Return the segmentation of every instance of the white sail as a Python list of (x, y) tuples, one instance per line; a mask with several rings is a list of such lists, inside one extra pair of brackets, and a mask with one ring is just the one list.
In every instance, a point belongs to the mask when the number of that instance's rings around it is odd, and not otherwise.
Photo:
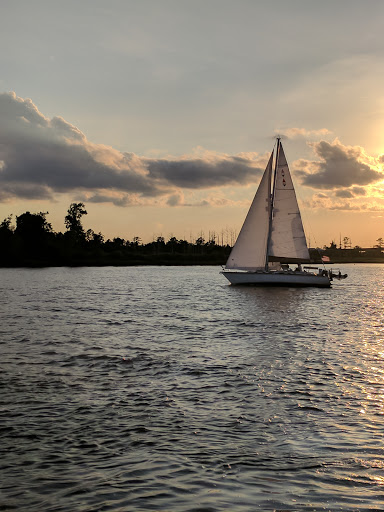
[(300, 260), (301, 261), (309, 260), (309, 254), (299, 209), (289, 169), (281, 143), (279, 144), (278, 157), (274, 186), (274, 193), (273, 214), (271, 236), (269, 248), (269, 255), (284, 260), (290, 259), (294, 261)]
[(273, 151), (264, 173), (253, 201), (247, 215), (236, 242), (227, 261), (226, 268), (230, 269), (253, 270), (265, 268), (266, 262), (267, 249), (270, 217), (271, 189), (271, 179), (273, 155)]

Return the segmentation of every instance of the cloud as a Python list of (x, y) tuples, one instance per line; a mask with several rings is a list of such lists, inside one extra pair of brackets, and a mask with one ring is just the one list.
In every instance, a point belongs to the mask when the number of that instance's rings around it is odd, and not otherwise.
[(123, 207), (130, 206), (142, 206), (149, 203), (144, 200), (145, 199), (140, 198), (138, 194), (126, 194), (118, 192), (113, 192), (105, 191), (105, 193), (101, 192), (92, 193), (86, 192), (82, 194), (77, 194), (75, 198), (77, 201), (95, 203), (111, 203), (117, 206)]
[(355, 185), (360, 187), (374, 183), (384, 178), (383, 172), (377, 170), (372, 167), (370, 160), (364, 152), (362, 148), (356, 147), (343, 146), (337, 139), (332, 144), (325, 141), (310, 144), (321, 161), (313, 162), (301, 160), (296, 163), (299, 169), (296, 174), (301, 180), (302, 184), (317, 189), (333, 189), (346, 188)]
[(155, 160), (147, 160), (147, 167), (149, 171), (149, 176), (156, 180), (162, 179), (177, 186), (182, 188), (195, 189), (208, 188), (226, 185), (243, 185), (255, 181), (262, 174), (262, 167), (253, 167), (250, 160), (236, 156), (220, 156), (209, 160), (200, 159), (191, 159), (171, 160), (167, 159)]
[(184, 202), (184, 196), (181, 191), (179, 192), (169, 196), (167, 200), (167, 204), (170, 206), (179, 206), (183, 204)]
[(364, 207), (357, 205), (352, 205), (351, 203), (345, 202), (347, 203), (335, 204), (331, 205), (329, 209), (334, 210), (353, 211), (360, 211), (365, 209)]
[[(366, 211), (367, 205), (358, 204), (354, 204), (350, 201), (339, 201), (335, 202), (332, 198), (325, 196), (319, 194), (314, 196), (311, 200), (302, 202), (307, 209), (315, 210), (313, 209), (339, 210), (344, 211)], [(343, 196), (337, 199), (349, 199)]]
[(367, 194), (367, 190), (363, 187), (353, 187), (351, 190), (354, 196), (366, 196)]
[(292, 128), (277, 130), (276, 129), (274, 133), (282, 135), (289, 139), (297, 138), (299, 137), (309, 139), (313, 138), (324, 137), (333, 133), (325, 128), (320, 129), (316, 130), (308, 130), (304, 128), (296, 128)]
[(369, 197), (369, 203), (367, 200), (363, 201), (356, 196), (347, 193), (339, 194), (337, 190), (334, 197), (327, 196), (323, 194), (315, 194), (312, 199), (303, 201), (305, 208), (312, 210), (317, 209), (324, 210), (322, 209), (339, 211), (362, 212), (384, 212), (384, 206), (380, 197), (377, 199)]
[(335, 197), (344, 198), (352, 198), (360, 196), (366, 196), (367, 194), (367, 190), (363, 187), (351, 187), (353, 188), (345, 189), (337, 189), (335, 192)]
[(346, 189), (341, 189), (343, 190), (338, 190), (335, 192), (335, 196), (341, 198), (353, 198), (354, 196), (354, 195), (350, 190)]
[(0, 94), (0, 201), (6, 201), (14, 198), (54, 200), (57, 194), (70, 193), (77, 196), (82, 195), (94, 202), (110, 202), (120, 206), (148, 203), (156, 198), (166, 199), (163, 203), (172, 206), (183, 204), (182, 189), (199, 190), (225, 186), (238, 186), (257, 181), (266, 163), (266, 157), (252, 153), (233, 156), (209, 152), (178, 158), (146, 158), (130, 153), (124, 153), (104, 145), (91, 143), (80, 130), (60, 117), (46, 118), (29, 99), (18, 98), (14, 92)]

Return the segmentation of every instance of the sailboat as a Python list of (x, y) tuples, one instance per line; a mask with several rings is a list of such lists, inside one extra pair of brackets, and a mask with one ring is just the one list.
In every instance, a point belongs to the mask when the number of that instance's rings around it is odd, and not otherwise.
[[(302, 264), (309, 262), (310, 258), (300, 212), (293, 183), (280, 138), (277, 138), (275, 163), (273, 172), (274, 149), (272, 152), (258, 188), (243, 225), (222, 273), (232, 284), (271, 286), (306, 286), (331, 287), (331, 278), (326, 270), (309, 267), (303, 267)], [(289, 264), (298, 264), (294, 270), (290, 268)]]

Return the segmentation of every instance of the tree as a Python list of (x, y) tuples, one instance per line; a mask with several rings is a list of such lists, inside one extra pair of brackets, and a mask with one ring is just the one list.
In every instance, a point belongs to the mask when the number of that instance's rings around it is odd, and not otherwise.
[(325, 246), (324, 247), (325, 251), (326, 249), (330, 249), (332, 250), (337, 249), (337, 246), (335, 242), (333, 241), (331, 242), (329, 247)]
[(116, 246), (120, 247), (124, 247), (125, 245), (125, 240), (119, 237), (115, 237), (114, 239), (113, 237), (113, 242)]
[(196, 242), (196, 245), (200, 246), (204, 245), (205, 241), (205, 239), (201, 236), (196, 240), (195, 244)]
[(170, 249), (172, 254), (174, 253), (175, 249), (177, 249), (179, 245), (179, 242), (176, 237), (172, 236), (168, 241), (166, 244), (167, 248)]
[(376, 240), (377, 244), (376, 247), (382, 249), (384, 245), (384, 241), (383, 238), (379, 238)]
[(16, 217), (16, 225), (15, 234), (21, 237), (25, 241), (29, 242), (34, 241), (39, 241), (43, 238), (49, 233), (52, 233), (52, 228), (51, 224), (47, 222), (46, 218), (47, 212), (40, 212), (32, 215), (29, 211)]
[(98, 233), (93, 233), (93, 239), (92, 241), (94, 245), (101, 246), (104, 244), (104, 235), (100, 232)]
[(13, 215), (10, 215), (4, 219), (0, 224), (0, 229), (4, 229), (6, 230), (13, 231), (11, 226), (12, 216)]
[(0, 243), (3, 247), (10, 242), (12, 238), (14, 233), (14, 229), (11, 225), (12, 215), (9, 215), (8, 217), (3, 220), (0, 224)]
[(16, 217), (16, 226), (12, 240), (12, 244), (19, 256), (23, 258), (35, 260), (44, 259), (50, 251), (49, 244), (54, 239), (54, 235), (51, 224), (47, 222), (46, 218), (47, 212), (32, 213), (27, 212)]
[(68, 231), (73, 237), (76, 241), (85, 239), (85, 233), (83, 227), (81, 223), (81, 219), (83, 215), (87, 215), (87, 212), (83, 203), (72, 203), (69, 208), (66, 215), (65, 220), (65, 225)]
[(89, 242), (93, 241), (95, 232), (91, 229), (88, 229), (85, 233), (85, 239), (88, 243)]
[(14, 230), (12, 226), (11, 225), (12, 219), (12, 215), (10, 215), (4, 219), (0, 224), (0, 232), (1, 236), (8, 237), (12, 235)]

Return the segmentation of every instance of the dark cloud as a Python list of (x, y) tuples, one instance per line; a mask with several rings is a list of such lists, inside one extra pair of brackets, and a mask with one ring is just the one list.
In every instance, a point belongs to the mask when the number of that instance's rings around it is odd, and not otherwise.
[(363, 196), (367, 195), (367, 190), (365, 188), (361, 187), (353, 187), (352, 190), (352, 194), (353, 192), (354, 196)]
[(352, 205), (349, 203), (344, 203), (342, 204), (330, 205), (328, 208), (331, 210), (352, 211), (361, 211), (361, 206), (357, 205)]
[(4, 201), (12, 197), (16, 197), (27, 200), (34, 199), (46, 200), (53, 199), (51, 191), (48, 187), (41, 186), (29, 183), (19, 183), (15, 182), (13, 183), (6, 183), (1, 186), (0, 193), (0, 201)]
[(3, 162), (0, 174), (0, 185), (11, 196), (35, 199), (53, 197), (55, 193), (68, 192), (74, 190), (100, 190), (107, 189), (152, 196), (164, 194), (170, 187), (150, 179), (130, 164), (130, 157), (115, 151), (111, 148), (90, 144), (79, 130), (61, 118), (46, 119), (37, 109), (30, 100), (23, 100), (11, 94), (0, 94), (0, 158)]
[(343, 190), (338, 190), (335, 192), (335, 196), (341, 198), (353, 198), (354, 196), (350, 190), (346, 189), (341, 189)]
[(295, 173), (300, 177), (303, 184), (313, 188), (324, 189), (331, 189), (346, 188), (355, 185), (361, 186), (371, 184), (384, 178), (384, 174), (371, 168), (368, 164), (363, 162), (364, 156), (360, 148), (349, 148), (344, 146), (337, 141), (332, 144), (325, 141), (322, 141), (313, 145), (316, 154), (321, 158), (321, 162), (311, 162), (301, 161), (300, 164), (301, 169)]
[(130, 195), (125, 195), (121, 194), (117, 195), (111, 194), (113, 195), (107, 194), (97, 193), (95, 194), (79, 196), (79, 200), (83, 202), (98, 203), (111, 203), (117, 206), (134, 206), (137, 204), (132, 199)]
[(228, 185), (241, 185), (257, 179), (263, 169), (252, 159), (223, 155), (208, 155), (200, 158), (164, 159), (153, 159), (143, 158), (131, 153), (122, 153), (110, 147), (90, 143), (82, 132), (59, 116), (49, 119), (39, 112), (31, 100), (19, 98), (13, 93), (1, 93), (0, 101), (0, 201), (13, 197), (32, 199), (53, 199), (57, 193), (88, 194), (91, 202), (110, 202), (121, 205), (137, 203), (138, 197), (143, 199), (168, 196), (168, 205), (181, 204), (180, 189), (203, 189)]
[(12, 149), (8, 148), (3, 152), (5, 166), (0, 175), (0, 181), (15, 184), (20, 183), (31, 184), (44, 188), (48, 187), (54, 192), (67, 192), (73, 189), (116, 189), (133, 193), (140, 193), (148, 196), (159, 195), (162, 191), (146, 177), (130, 170), (121, 171), (96, 160), (89, 150), (81, 145), (68, 145), (57, 142), (40, 141), (40, 143), (30, 144), (26, 143), (16, 144)]
[(147, 161), (147, 165), (149, 172), (149, 176), (155, 179), (164, 179), (168, 182), (182, 188), (195, 189), (214, 187), (233, 184), (246, 184), (257, 179), (262, 174), (262, 169), (258, 167), (252, 167), (249, 160), (237, 157), (227, 157), (227, 159), (218, 159), (214, 161), (207, 161), (202, 159), (171, 161), (173, 160), (153, 160)]
[(167, 200), (167, 204), (170, 206), (178, 206), (183, 204), (183, 198), (181, 194), (174, 194), (170, 196), (169, 196)]
[(335, 195), (336, 197), (343, 198), (353, 198), (359, 196), (363, 196), (367, 195), (367, 192), (365, 188), (361, 187), (353, 187), (349, 189), (340, 189), (336, 190)]

